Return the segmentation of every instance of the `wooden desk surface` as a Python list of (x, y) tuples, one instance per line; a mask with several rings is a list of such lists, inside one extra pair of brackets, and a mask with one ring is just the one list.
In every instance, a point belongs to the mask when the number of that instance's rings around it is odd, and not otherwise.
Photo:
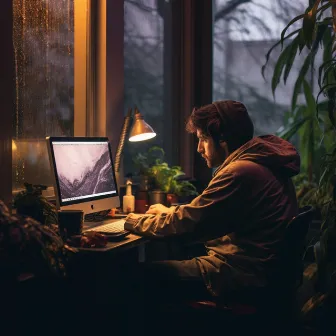
[(134, 234), (129, 234), (124, 238), (118, 241), (109, 241), (105, 247), (99, 248), (76, 248), (78, 251), (83, 252), (90, 253), (95, 252), (93, 253), (101, 252), (99, 253), (106, 252), (118, 253), (120, 252), (131, 248), (144, 246), (143, 245), (149, 241), (145, 238)]
[[(92, 253), (103, 252), (116, 253), (136, 247), (141, 247), (149, 241), (147, 238), (130, 233), (130, 234), (120, 240), (115, 240), (117, 241), (110, 240), (105, 247), (99, 248), (76, 248), (81, 252)], [(96, 226), (94, 223), (84, 222), (84, 229), (89, 228)], [(114, 219), (110, 218), (100, 224), (110, 223), (121, 219)]]

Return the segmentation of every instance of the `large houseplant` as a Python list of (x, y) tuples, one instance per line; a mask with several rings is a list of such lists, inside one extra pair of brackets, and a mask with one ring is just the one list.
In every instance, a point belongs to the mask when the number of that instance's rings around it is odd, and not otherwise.
[(16, 211), (19, 215), (29, 216), (33, 218), (42, 224), (49, 226), (51, 226), (58, 223), (58, 219), (56, 207), (45, 198), (42, 193), (47, 187), (43, 185), (35, 185), (28, 183), (24, 183), (24, 190), (15, 195), (13, 204)]
[[(316, 199), (320, 199), (322, 221), (320, 241), (315, 245), (315, 253), (317, 266), (315, 274), (311, 278), (315, 287), (315, 292), (302, 309), (303, 314), (312, 326), (317, 321), (320, 325), (333, 324), (331, 319), (319, 321), (323, 316), (328, 316), (335, 307), (336, 281), (334, 276), (336, 269), (336, 153), (336, 63), (335, 55), (336, 45), (336, 0), (310, 0), (305, 12), (291, 20), (282, 32), (280, 40), (270, 49), (266, 56), (266, 63), (262, 69), (263, 74), (270, 55), (276, 46), (287, 44), (281, 53), (275, 66), (272, 81), (272, 88), (274, 93), (282, 77), (285, 83), (296, 57), (305, 57), (295, 83), (292, 98), (292, 105), (289, 113), (292, 121), (292, 130), (287, 129), (294, 134), (298, 132), (305, 142), (302, 149), (303, 160), (307, 159), (305, 168), (306, 180), (310, 183), (315, 182), (316, 187), (312, 188), (310, 194)], [(313, 157), (322, 146), (325, 152), (321, 158), (321, 168), (314, 182), (313, 167)], [(311, 77), (309, 82), (308, 75), (314, 74), (315, 67), (319, 68), (316, 81), (319, 86), (319, 92), (314, 99), (310, 85), (314, 83)], [(298, 96), (303, 91), (306, 98), (306, 106), (298, 116)], [(288, 34), (288, 29), (299, 20), (302, 20), (302, 26)], [(315, 59), (319, 49), (323, 54), (322, 63), (317, 65)], [(326, 97), (324, 103), (319, 100), (322, 96)], [(320, 148), (316, 145), (316, 141), (319, 137)], [(306, 54), (301, 53), (304, 48), (308, 50)], [(319, 134), (316, 138), (316, 130)]]

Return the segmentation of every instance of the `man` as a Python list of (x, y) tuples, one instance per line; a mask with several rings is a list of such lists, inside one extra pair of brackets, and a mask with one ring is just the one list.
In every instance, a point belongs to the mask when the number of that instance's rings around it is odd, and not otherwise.
[(206, 161), (209, 168), (217, 167), (207, 188), (189, 204), (168, 208), (160, 204), (151, 206), (145, 215), (130, 214), (126, 220), (125, 228), (137, 234), (152, 237), (166, 237), (192, 233), (205, 239), (205, 253), (189, 260), (156, 262), (146, 266), (147, 275), (150, 274), (151, 284), (160, 287), (166, 293), (168, 298), (203, 298), (207, 296), (219, 298), (224, 298), (233, 293), (251, 289), (266, 288), (272, 284), (274, 273), (278, 266), (280, 248), (287, 223), (298, 213), (296, 196), (291, 177), (299, 173), (300, 159), (296, 150), (289, 142), (272, 135), (253, 137), (254, 127), (246, 108), (241, 102), (226, 100), (212, 103), (198, 109), (194, 109), (187, 124), (187, 131), (196, 134), (199, 140), (197, 150)]

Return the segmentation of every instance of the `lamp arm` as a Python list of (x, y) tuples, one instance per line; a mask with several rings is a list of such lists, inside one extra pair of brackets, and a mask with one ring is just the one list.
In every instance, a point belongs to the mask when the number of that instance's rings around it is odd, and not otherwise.
[(119, 172), (120, 168), (121, 157), (123, 152), (125, 141), (127, 134), (129, 131), (132, 119), (132, 111), (131, 107), (128, 111), (127, 115), (124, 119), (124, 121), (122, 129), (120, 136), (118, 145), (115, 157), (115, 171), (118, 172)]

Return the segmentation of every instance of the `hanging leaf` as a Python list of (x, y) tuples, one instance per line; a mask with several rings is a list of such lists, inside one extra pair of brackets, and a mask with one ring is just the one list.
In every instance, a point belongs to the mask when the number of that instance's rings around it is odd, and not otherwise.
[(272, 90), (273, 96), (275, 95), (275, 91), (278, 84), (279, 84), (282, 72), (284, 67), (285, 67), (287, 58), (290, 54), (292, 47), (292, 43), (291, 43), (283, 50), (279, 57), (274, 69), (272, 80)]
[[(264, 79), (265, 79), (265, 70), (267, 65), (269, 61), (270, 56), (273, 50), (279, 45), (280, 45), (281, 41), (279, 41), (276, 43), (270, 48), (265, 57), (266, 59), (265, 63), (264, 64), (261, 69), (261, 72)], [(300, 30), (301, 29), (297, 29), (284, 38), (284, 40), (286, 40), (291, 37), (298, 33)]]
[[(325, 75), (329, 68), (334, 66), (331, 64), (330, 66), (330, 63), (336, 62), (335, 60), (331, 59), (329, 59), (329, 60), (323, 63), (319, 66), (318, 77), (318, 83), (320, 87), (321, 87), (325, 80)], [(323, 70), (324, 70), (324, 76), (322, 77)], [(325, 70), (324, 69), (327, 65), (329, 65)]]
[(316, 20), (316, 16), (313, 16), (310, 10), (309, 12), (304, 15), (303, 23), (302, 27), (303, 35), (305, 41), (305, 45), (306, 45), (308, 49), (311, 49), (313, 38), (313, 33), (315, 28)]
[(332, 4), (332, 9), (333, 25), (333, 29), (335, 33), (336, 31), (336, 4), (334, 1)]
[(280, 132), (276, 134), (285, 140), (290, 140), (298, 131), (309, 119), (310, 118), (307, 117), (300, 119), (289, 124)]
[(336, 88), (336, 81), (335, 83), (327, 84), (322, 87), (319, 92), (317, 96), (316, 101), (317, 106), (318, 106), (318, 102), (319, 98), (322, 93), (325, 94), (326, 94), (327, 90), (331, 89), (332, 88)]
[(305, 14), (302, 14), (298, 16), (291, 20), (288, 24), (283, 30), (281, 33), (281, 37), (280, 41), (281, 45), (281, 48), (283, 48), (283, 44), (286, 38), (285, 36), (286, 32), (291, 25), (292, 25), (299, 20), (303, 18), (304, 18)]
[(332, 124), (336, 131), (336, 127), (335, 106), (335, 100), (333, 99), (329, 99), (328, 104), (328, 115), (330, 120)]
[(297, 98), (301, 91), (303, 80), (304, 80), (310, 66), (313, 56), (313, 52), (312, 52), (310, 53), (309, 53), (305, 60), (303, 65), (300, 71), (294, 86), (293, 94), (292, 99), (292, 103), (291, 105), (293, 111), (297, 103)]
[[(324, 74), (322, 78), (322, 83), (325, 84), (332, 84), (330, 83), (335, 82), (335, 78), (334, 73), (335, 71), (336, 61), (332, 60), (332, 64), (331, 64), (325, 69)], [(331, 75), (333, 76), (330, 76)]]
[(324, 36), (326, 32), (328, 29), (328, 22), (324, 22), (322, 23), (318, 23), (316, 26), (315, 34), (313, 39), (314, 41), (312, 47), (314, 50), (318, 48), (323, 41), (324, 40)]
[(300, 40), (299, 34), (293, 41), (291, 44), (291, 46), (287, 59), (286, 65), (285, 67), (283, 80), (285, 85), (290, 72), (296, 56), (299, 44), (299, 38)]
[(306, 80), (304, 80), (303, 83), (305, 98), (307, 103), (307, 107), (309, 111), (309, 115), (313, 117), (314, 119), (316, 108), (316, 102), (314, 97), (310, 86)]

